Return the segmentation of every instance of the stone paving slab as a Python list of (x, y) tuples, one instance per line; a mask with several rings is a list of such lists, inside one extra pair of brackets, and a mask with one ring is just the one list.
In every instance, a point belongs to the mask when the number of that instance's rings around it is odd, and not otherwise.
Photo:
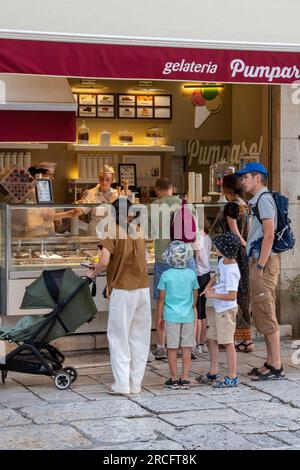
[(17, 393), (16, 392), (12, 393), (6, 393), (5, 396), (1, 394), (1, 399), (0, 397), (1, 402), (5, 407), (15, 409), (25, 406), (37, 405), (45, 403), (46, 402), (39, 397), (29, 391), (27, 391), (24, 388), (25, 391), (21, 391)]
[(80, 420), (97, 419), (108, 417), (131, 417), (146, 416), (150, 413), (135, 403), (126, 398), (112, 397), (107, 396), (107, 399), (96, 401), (86, 401), (82, 403), (72, 403), (29, 407), (25, 407), (20, 410), (24, 416), (33, 419), (35, 423), (39, 424), (71, 422)]
[(230, 389), (216, 389), (211, 386), (204, 387), (200, 387), (198, 393), (204, 396), (209, 397), (217, 402), (225, 404), (229, 403), (242, 402), (248, 402), (260, 400), (270, 401), (272, 397), (266, 393), (263, 393), (259, 391), (253, 390), (249, 387), (243, 385), (239, 385), (238, 387)]
[(235, 433), (227, 429), (221, 425), (193, 425), (180, 430), (176, 430), (172, 429), (165, 432), (165, 435), (173, 440), (177, 441), (188, 449), (218, 449), (222, 450), (237, 449), (259, 449), (259, 446), (250, 444), (246, 438)]
[(71, 389), (63, 390), (58, 390), (54, 384), (50, 384), (45, 386), (33, 386), (29, 387), (29, 391), (30, 390), (39, 397), (46, 401), (48, 403), (68, 403), (72, 402), (73, 403), (78, 402), (85, 401), (85, 398), (75, 392), (76, 389), (72, 390)]
[[(0, 414), (0, 428), (2, 428), (20, 425), (30, 424), (32, 420), (23, 417), (22, 415), (14, 410), (10, 409), (1, 409)], [(1, 446), (1, 437), (0, 439), (0, 448)], [(1, 429), (0, 431), (0, 436), (1, 434)]]
[(72, 425), (94, 443), (103, 445), (120, 444), (128, 442), (149, 441), (153, 441), (161, 437), (161, 435), (172, 429), (172, 426), (168, 424), (156, 417), (136, 418), (131, 419), (119, 417), (117, 418), (102, 419), (98, 420), (78, 421), (72, 422)]
[(275, 431), (283, 432), (286, 431), (295, 431), (300, 430), (300, 423), (284, 418), (274, 418), (270, 420), (250, 419), (241, 420), (241, 421), (237, 423), (232, 423), (228, 425), (224, 423), (224, 426), (230, 430), (239, 434), (254, 434), (258, 432), (263, 433), (269, 433)]
[(250, 403), (245, 402), (235, 403), (231, 403), (230, 407), (242, 414), (251, 418), (262, 419), (287, 418), (292, 420), (299, 421), (300, 419), (300, 409), (292, 408), (291, 406), (279, 403), (274, 403), (262, 401), (256, 401), (254, 407), (252, 402)]
[(62, 449), (87, 448), (91, 447), (90, 441), (76, 430), (70, 426), (60, 425), (39, 425), (41, 426), (34, 425), (30, 426), (18, 426), (11, 428), (1, 429), (0, 449), (5, 450), (13, 449), (24, 450), (29, 450), (46, 449), (51, 450)]
[(177, 427), (181, 427), (194, 425), (199, 424), (221, 424), (239, 422), (241, 418), (240, 414), (234, 410), (227, 408), (221, 408), (215, 409), (194, 411), (182, 412), (178, 413), (160, 414), (160, 418), (164, 419), (167, 422)]
[(294, 382), (287, 380), (283, 380), (278, 382), (270, 381), (272, 382), (252, 382), (251, 387), (257, 390), (267, 393), (273, 397), (280, 399), (284, 403), (293, 403), (293, 401), (300, 401), (300, 383)]
[(116, 446), (117, 445), (109, 446), (102, 446), (93, 448), (93, 450), (132, 450), (130, 451), (137, 450), (184, 450), (185, 448), (176, 442), (169, 440), (165, 440), (161, 439), (163, 440), (159, 440), (144, 442), (130, 442)]
[(277, 439), (281, 441), (286, 444), (293, 446), (297, 446), (300, 447), (300, 431), (293, 432), (283, 431), (274, 432), (268, 432), (268, 435)]
[(188, 411), (197, 411), (200, 409), (207, 410), (220, 408), (224, 408), (224, 405), (220, 404), (215, 401), (200, 396), (200, 395), (191, 393), (193, 394), (184, 394), (180, 396), (180, 394), (174, 395), (150, 397), (139, 397), (132, 399), (137, 403), (141, 404), (147, 409), (151, 412), (156, 414), (169, 412)]
[(248, 434), (246, 437), (248, 441), (258, 446), (263, 449), (272, 449), (281, 448), (285, 443), (281, 440), (276, 439), (276, 438), (269, 435), (269, 434), (260, 433), (258, 434)]

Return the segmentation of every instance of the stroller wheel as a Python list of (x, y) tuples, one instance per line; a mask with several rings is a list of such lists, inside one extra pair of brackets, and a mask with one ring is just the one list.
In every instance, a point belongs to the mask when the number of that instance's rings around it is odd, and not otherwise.
[(67, 389), (70, 385), (71, 383), (71, 379), (69, 375), (67, 373), (61, 372), (55, 376), (54, 381), (55, 384), (58, 389), (63, 390)]
[(5, 382), (8, 372), (7, 370), (2, 370), (1, 373), (2, 383), (5, 384)]
[(71, 384), (72, 383), (77, 379), (78, 375), (78, 373), (76, 369), (72, 367), (67, 367), (63, 369), (69, 376), (71, 380)]

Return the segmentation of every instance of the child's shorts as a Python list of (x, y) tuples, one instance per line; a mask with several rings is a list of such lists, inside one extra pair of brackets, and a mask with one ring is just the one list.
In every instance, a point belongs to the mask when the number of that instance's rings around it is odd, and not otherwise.
[(236, 317), (238, 312), (238, 308), (233, 308), (235, 309), (230, 309), (221, 313), (217, 313), (214, 311), (208, 311), (207, 316), (208, 325), (207, 332), (207, 339), (211, 339), (216, 341), (220, 344), (234, 344), (234, 336), (236, 328)]
[(166, 321), (165, 320), (166, 343), (168, 349), (177, 349), (180, 347), (193, 347), (195, 344), (195, 322), (181, 323), (174, 323)]

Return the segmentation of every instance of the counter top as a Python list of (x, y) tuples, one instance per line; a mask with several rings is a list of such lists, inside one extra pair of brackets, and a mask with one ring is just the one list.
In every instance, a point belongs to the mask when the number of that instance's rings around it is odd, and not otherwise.
[(69, 144), (68, 147), (70, 150), (79, 151), (110, 151), (133, 152), (131, 151), (142, 152), (175, 152), (175, 146), (163, 145), (137, 145), (133, 144), (123, 145), (111, 145), (107, 146), (91, 144), (87, 145), (83, 144)]

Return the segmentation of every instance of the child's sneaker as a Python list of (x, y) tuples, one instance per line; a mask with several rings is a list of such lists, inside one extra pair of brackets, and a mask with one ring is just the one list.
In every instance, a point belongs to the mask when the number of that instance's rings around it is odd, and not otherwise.
[(218, 388), (229, 388), (238, 386), (238, 377), (232, 378), (231, 378), (227, 376), (222, 380), (218, 380), (213, 383), (213, 387)]
[(172, 378), (168, 379), (164, 384), (164, 385), (166, 388), (175, 389), (179, 389), (180, 387), (180, 381), (178, 380), (172, 380)]
[(220, 378), (220, 374), (213, 374), (207, 373), (206, 376), (200, 375), (195, 379), (198, 383), (203, 384), (212, 384)]
[(189, 389), (190, 387), (190, 383), (192, 383), (188, 380), (184, 380), (180, 378), (179, 381), (178, 380), (181, 389)]

